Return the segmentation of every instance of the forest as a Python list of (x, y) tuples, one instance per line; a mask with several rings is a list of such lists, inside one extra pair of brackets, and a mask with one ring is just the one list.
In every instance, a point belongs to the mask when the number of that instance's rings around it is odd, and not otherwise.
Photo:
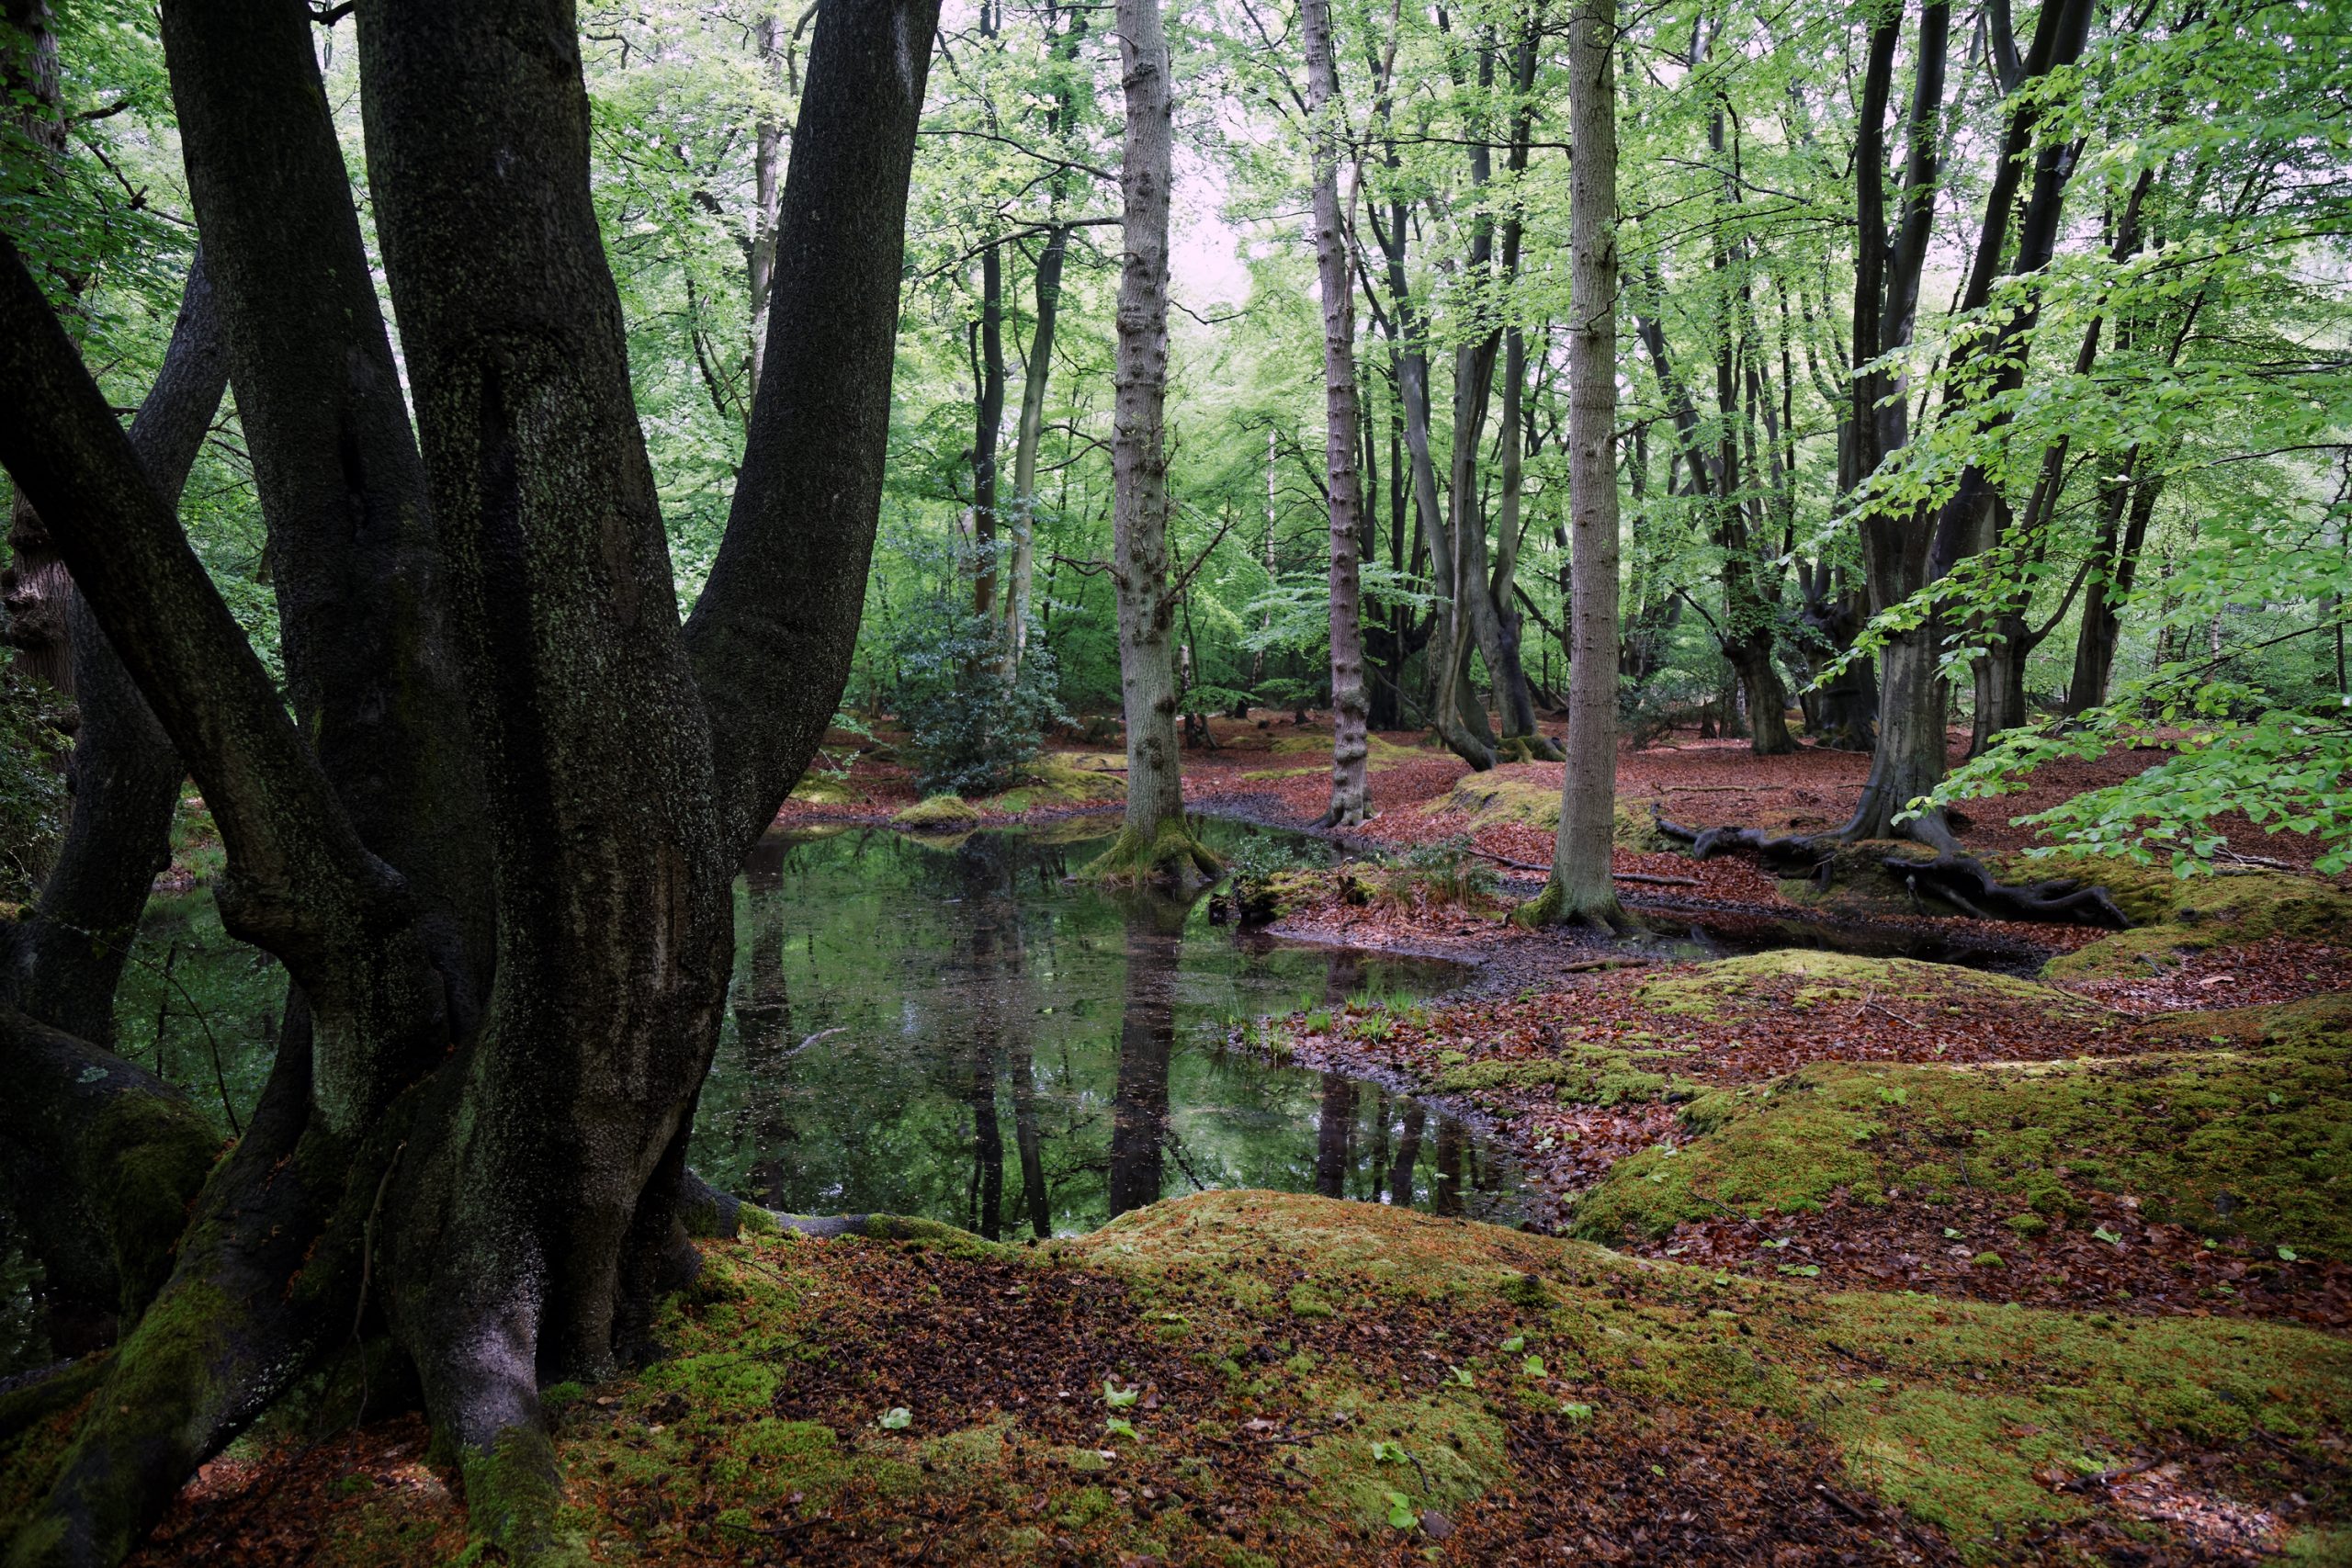
[(2352, 9), (2304, 0), (0, 0), (0, 1549), (9, 1568), (421, 1564), (2325, 1563), (2352, 1551)]

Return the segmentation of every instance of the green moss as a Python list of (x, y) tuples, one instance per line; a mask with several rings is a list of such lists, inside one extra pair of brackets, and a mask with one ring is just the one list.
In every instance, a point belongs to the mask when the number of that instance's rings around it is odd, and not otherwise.
[(489, 1451), (469, 1450), (463, 1455), (461, 1468), (469, 1524), (475, 1546), (495, 1549), (510, 1562), (554, 1567), (588, 1562), (584, 1546), (561, 1522), (563, 1484), (555, 1450), (546, 1433), (536, 1427), (513, 1427), (500, 1432)]
[(844, 781), (821, 774), (805, 774), (790, 792), (789, 798), (799, 802), (826, 806), (844, 806), (852, 804), (863, 797)]
[(1753, 1216), (1815, 1209), (1836, 1191), (1896, 1185), (1928, 1195), (1961, 1184), (2018, 1195), (2027, 1211), (2008, 1223), (2024, 1235), (2080, 1210), (2072, 1182), (2137, 1196), (2148, 1217), (2329, 1258), (2352, 1257), (2352, 1196), (2339, 1178), (2352, 1164), (2352, 1032), (2314, 1024), (2309, 1009), (2280, 1012), (2280, 1031), (2252, 1049), (1979, 1068), (1817, 1064), (1744, 1097), (1711, 1096), (1685, 1115), (1697, 1137), (1676, 1152), (1646, 1151), (1617, 1164), (1576, 1209), (1576, 1234), (1600, 1238), (1662, 1234), (1678, 1222), (1727, 1211)]
[(987, 800), (990, 807), (1008, 812), (1085, 808), (1122, 802), (1125, 796), (1125, 775), (1071, 764), (1049, 754), (1043, 755), (1023, 768), (1016, 786)]
[(1110, 847), (1080, 872), (1086, 879), (1112, 886), (1170, 884), (1181, 886), (1216, 878), (1222, 871), (1222, 862), (1195, 839), (1181, 817), (1163, 820), (1149, 839), (1124, 827)]
[(2137, 927), (2051, 960), (2042, 972), (2052, 978), (2134, 977), (2172, 966), (2191, 953), (2276, 937), (2319, 938), (2352, 929), (2352, 897), (2315, 878), (2272, 871), (2180, 878), (2163, 867), (2145, 867), (2109, 857), (2066, 856), (2038, 858), (2018, 856), (2005, 863), (2004, 874), (2021, 879), (2069, 874), (2104, 886)]
[(951, 833), (974, 828), (982, 820), (981, 812), (956, 795), (943, 794), (927, 797), (896, 814), (891, 820), (895, 825), (911, 831), (925, 833)]
[[(1432, 1508), (1453, 1510), (1484, 1495), (1510, 1476), (1505, 1424), (1466, 1396), (1363, 1402), (1362, 1389), (1344, 1384), (1316, 1383), (1303, 1392), (1308, 1403), (1346, 1409), (1353, 1419), (1308, 1446), (1297, 1467), (1315, 1483), (1310, 1497), (1318, 1506), (1348, 1519), (1360, 1530), (1374, 1536), (1391, 1534), (1389, 1493), (1403, 1493), (1415, 1514)], [(1374, 1441), (1393, 1444), (1403, 1458), (1374, 1458)]]
[(1471, 830), (1504, 824), (1518, 824), (1555, 832), (1560, 820), (1561, 795), (1559, 784), (1529, 776), (1530, 769), (1522, 765), (1503, 765), (1457, 780), (1446, 792), (1420, 808), (1430, 815), (1458, 814), (1468, 817)]
[(1977, 1013), (2026, 1011), (2041, 1019), (2076, 1024), (2087, 1031), (2106, 1030), (2117, 1024), (2116, 1015), (2073, 994), (2038, 982), (1907, 959), (1866, 957), (1821, 950), (1791, 947), (1679, 968), (1638, 987), (1634, 994), (1644, 1005), (1665, 1013), (1711, 1018), (1787, 1006), (1802, 1011), (1831, 1002), (1857, 1002), (1871, 997), (1901, 998), (1907, 1008), (1925, 1003)]
[(1679, 1054), (1669, 1052), (1634, 1052), (1571, 1042), (1561, 1055), (1532, 1059), (1492, 1060), (1447, 1067), (1435, 1080), (1435, 1089), (1445, 1094), (1471, 1094), (1499, 1089), (1555, 1089), (1563, 1102), (1607, 1106), (1631, 1100), (1658, 1100), (1672, 1095), (1696, 1095), (1700, 1087), (1668, 1071)]

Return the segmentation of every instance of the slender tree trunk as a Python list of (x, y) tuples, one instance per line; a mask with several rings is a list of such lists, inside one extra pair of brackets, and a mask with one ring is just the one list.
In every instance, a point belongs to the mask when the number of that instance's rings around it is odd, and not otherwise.
[(1314, 206), (1317, 274), (1323, 312), (1329, 534), (1329, 650), (1333, 741), (1331, 796), (1322, 825), (1344, 829), (1361, 825), (1369, 814), (1367, 774), (1368, 740), (1358, 547), (1362, 499), (1356, 456), (1359, 426), (1354, 345), (1353, 283), (1339, 191), (1339, 165), (1345, 141), (1332, 118), (1340, 110), (1329, 0), (1304, 0), (1302, 22), (1307, 66), (1309, 110), (1316, 121)]
[(1006, 639), (1015, 669), (1025, 649), (1034, 588), (1036, 511), (1035, 479), (1043, 428), (1044, 410), (1057, 329), (1062, 275), (1069, 234), (1068, 227), (1056, 227), (1047, 233), (1034, 271), (1035, 323), (1024, 366), (1023, 390), (1016, 427), (1013, 479), (1012, 546), (1005, 597)]
[(981, 250), (980, 317), (975, 327), (975, 431), (971, 459), (973, 475), (974, 613), (984, 618), (994, 616), (999, 581), (998, 544), (998, 456), (1006, 386), (1006, 369), (1002, 346), (1002, 241), (992, 241)]
[(1172, 81), (1159, 0), (1118, 0), (1117, 19), (1125, 99), (1125, 153), (1121, 168), (1125, 210), (1125, 251), (1117, 309), (1114, 446), (1115, 587), (1127, 763), (1127, 792), (1123, 831), (1087, 874), (1105, 881), (1188, 881), (1214, 874), (1218, 863), (1189, 835), (1183, 818), (1177, 726), (1179, 700), (1173, 654), (1178, 597), (1170, 581), (1164, 403), (1167, 360), (1168, 236), (1171, 171)]
[[(747, 290), (752, 308), (748, 344), (749, 387), (742, 403), (747, 415), (764, 372), (770, 301), (773, 289), (786, 147), (786, 127), (772, 105), (763, 101), (754, 124), (754, 207), (752, 235), (747, 256)], [(785, 29), (781, 17), (772, 9), (761, 14), (753, 28), (760, 91), (767, 95), (779, 94)]]
[(1571, 107), (1571, 320), (1568, 326), (1571, 517), (1574, 573), (1570, 615), (1569, 722), (1562, 807), (1550, 879), (1529, 916), (1540, 921), (1619, 926), (1624, 921), (1611, 879), (1619, 656), (1619, 515), (1615, 454), (1618, 273), (1616, 194), (1617, 152), (1613, 64), (1617, 23), (1617, 0), (1576, 0), (1569, 25), (1569, 85)]

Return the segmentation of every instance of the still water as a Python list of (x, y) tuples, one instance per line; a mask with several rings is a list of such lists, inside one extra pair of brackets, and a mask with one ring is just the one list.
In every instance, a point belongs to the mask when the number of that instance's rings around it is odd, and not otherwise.
[[(1388, 1202), (1507, 1221), (1516, 1216), (1515, 1179), (1468, 1127), (1375, 1085), (1280, 1065), (1231, 1043), (1236, 1027), (1265, 1015), (1372, 995), (1401, 1008), (1459, 979), (1453, 965), (1340, 950), (1240, 942), (1208, 919), (1208, 902), (1106, 893), (1068, 879), (1108, 841), (1091, 821), (1043, 832), (988, 831), (951, 840), (920, 840), (880, 829), (772, 834), (754, 853), (738, 887), (738, 961), (729, 1021), (698, 1111), (694, 1164), (714, 1184), (793, 1213), (891, 1212), (941, 1219), (994, 1237), (1080, 1232), (1155, 1199), (1213, 1188), (1261, 1187)], [(1213, 839), (1248, 831), (1212, 823)]]

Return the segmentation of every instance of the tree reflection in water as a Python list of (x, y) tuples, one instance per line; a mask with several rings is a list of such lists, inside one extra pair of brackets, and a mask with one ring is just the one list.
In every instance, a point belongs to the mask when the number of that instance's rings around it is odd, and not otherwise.
[(706, 1179), (780, 1209), (804, 1213), (895, 1212), (942, 1219), (995, 1238), (1072, 1232), (1177, 1191), (1247, 1185), (1510, 1216), (1509, 1195), (1491, 1210), (1478, 1197), (1495, 1185), (1466, 1130), (1441, 1123), (1444, 1168), (1433, 1163), (1424, 1109), (1409, 1097), (1341, 1075), (1304, 1072), (1228, 1042), (1238, 1023), (1370, 993), (1412, 997), (1451, 983), (1453, 970), (1379, 954), (1237, 942), (1190, 904), (1148, 895), (1113, 896), (1069, 878), (1094, 846), (1074, 834), (982, 832), (944, 841), (856, 830), (768, 839), (746, 863), (739, 906), (740, 953), (728, 1044), (703, 1091), (693, 1158)]

